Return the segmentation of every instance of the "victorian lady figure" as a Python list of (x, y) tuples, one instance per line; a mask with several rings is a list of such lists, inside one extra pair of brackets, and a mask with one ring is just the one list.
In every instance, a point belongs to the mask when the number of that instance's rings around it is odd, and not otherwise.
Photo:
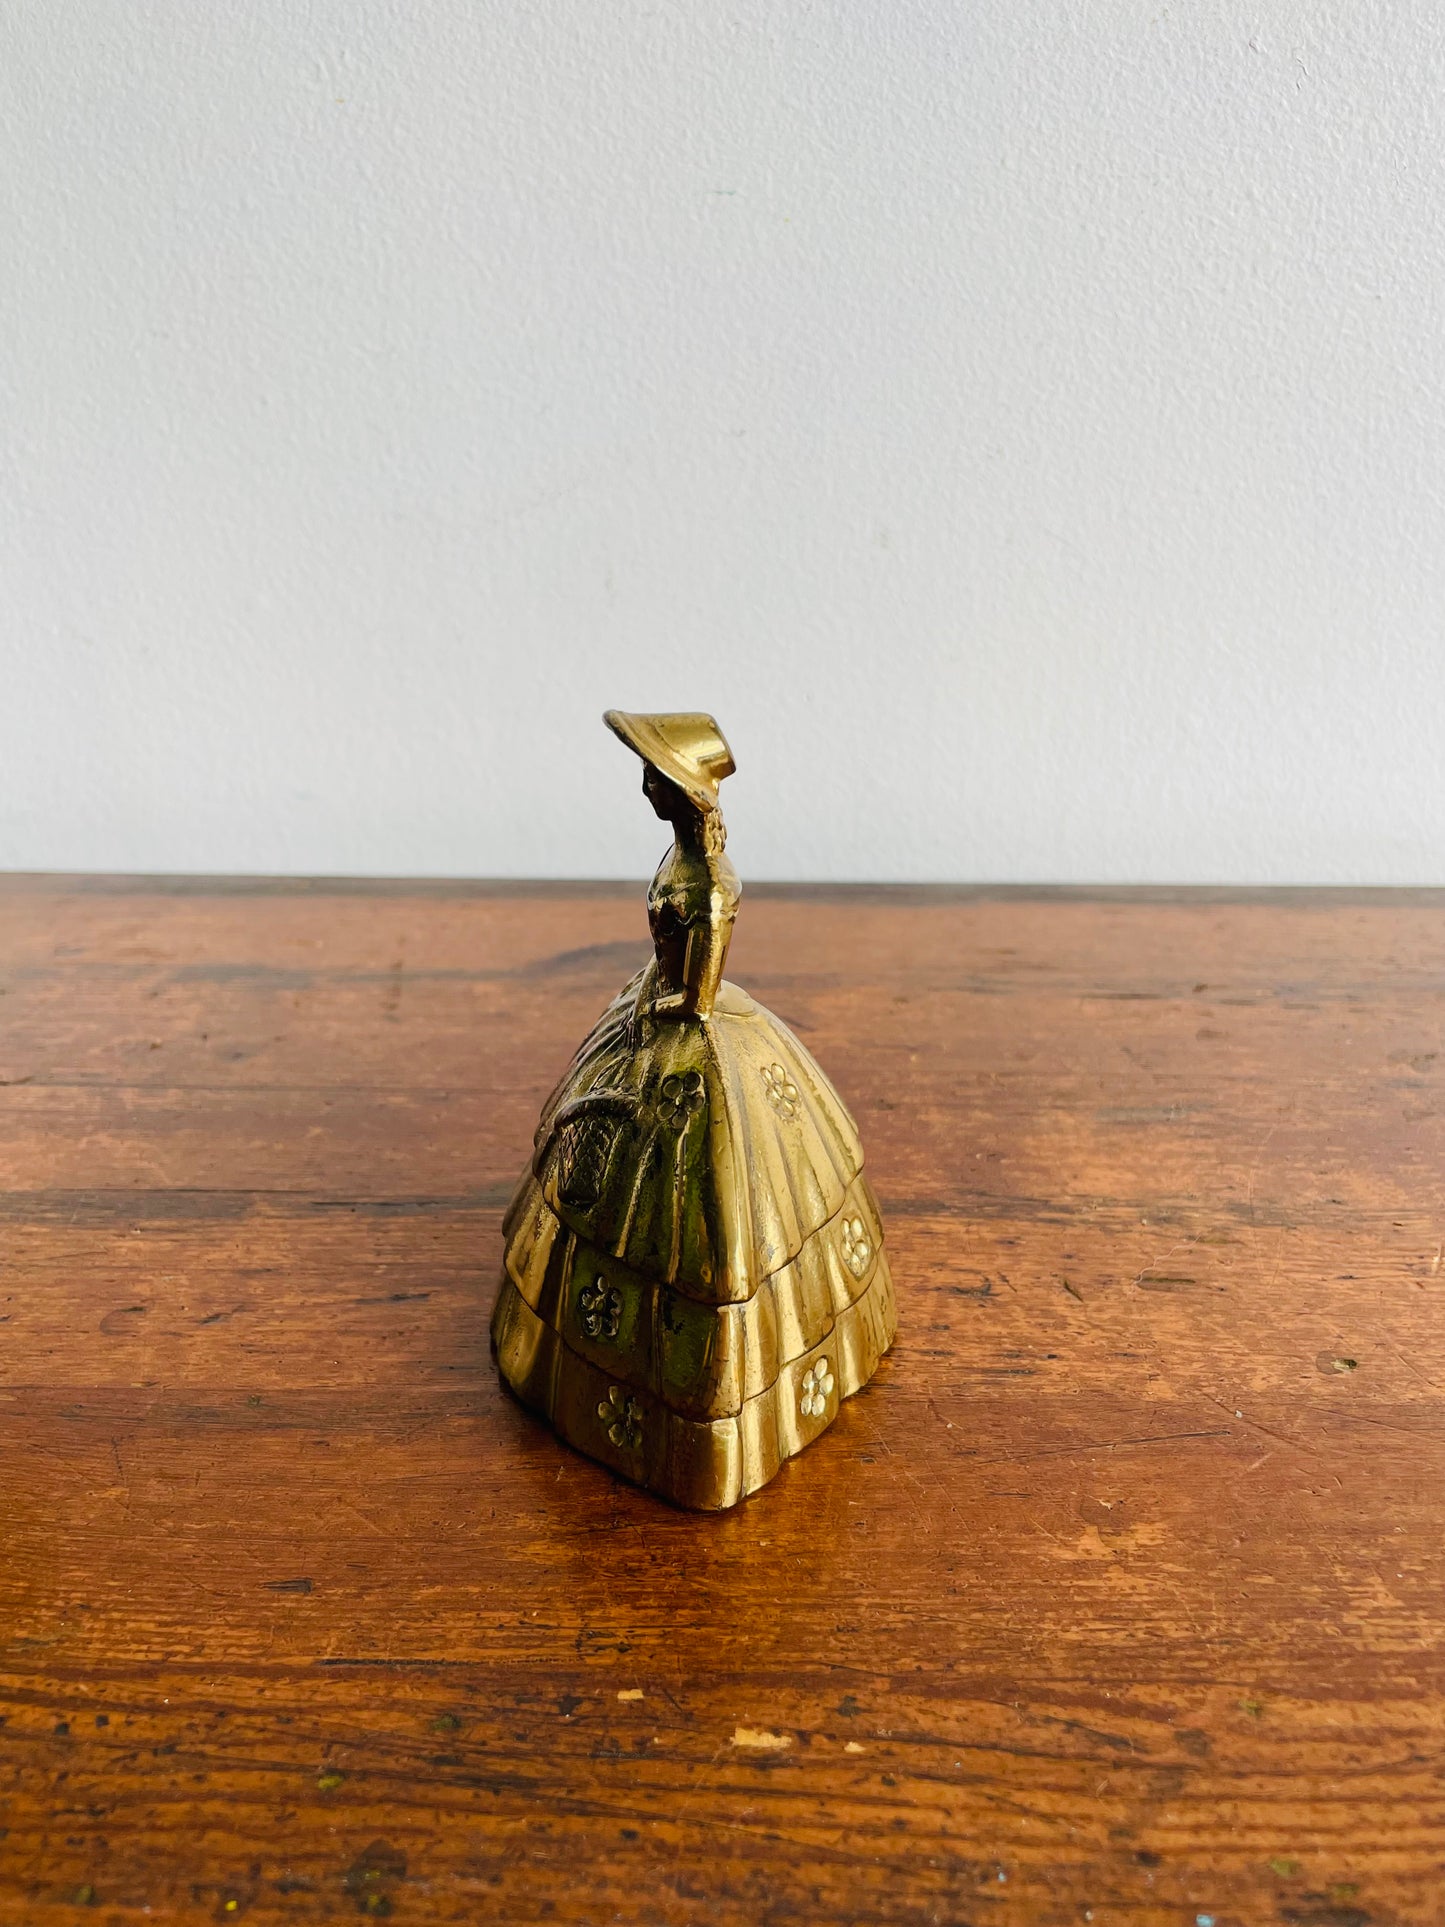
[(644, 760), (643, 790), (675, 835), (648, 892), (654, 958), (609, 1005), (544, 1108), (531, 1161), (505, 1222), (506, 1260), (492, 1331), (502, 1377), (574, 1445), (675, 1502), (704, 1507), (728, 1506), (764, 1482), (835, 1417), (839, 1401), (867, 1382), (894, 1333), (893, 1293), (854, 1123), (823, 1072), (786, 1026), (722, 976), (741, 888), (726, 851), (717, 785), (735, 769), (730, 750), (711, 716), (607, 712), (608, 726)]

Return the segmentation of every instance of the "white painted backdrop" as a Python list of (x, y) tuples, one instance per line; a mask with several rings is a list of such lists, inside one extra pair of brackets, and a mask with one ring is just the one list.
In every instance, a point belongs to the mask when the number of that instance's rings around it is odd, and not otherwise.
[(731, 847), (746, 877), (1445, 881), (1445, 36), (1431, 0), (969, 0), (435, 0), (11, 1), (0, 35), (0, 863), (9, 867), (612, 875), (649, 870), (660, 845), (630, 758), (600, 727), (603, 706), (714, 708), (735, 743)]

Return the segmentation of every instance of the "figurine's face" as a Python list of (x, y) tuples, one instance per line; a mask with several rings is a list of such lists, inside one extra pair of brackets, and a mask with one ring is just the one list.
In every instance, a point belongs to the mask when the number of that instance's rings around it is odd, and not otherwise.
[(678, 805), (682, 798), (677, 786), (664, 776), (652, 764), (644, 764), (643, 789), (656, 815), (664, 821), (675, 821)]

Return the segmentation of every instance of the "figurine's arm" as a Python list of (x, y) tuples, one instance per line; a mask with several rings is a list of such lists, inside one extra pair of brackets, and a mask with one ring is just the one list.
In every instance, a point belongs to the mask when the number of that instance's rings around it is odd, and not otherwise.
[(683, 987), (656, 1000), (653, 1007), (658, 1015), (708, 1016), (712, 1011), (722, 980), (735, 912), (724, 891), (714, 887), (707, 911), (689, 923), (683, 959)]
[(723, 979), (723, 972), (730, 940), (734, 912), (725, 904), (721, 891), (714, 889), (708, 916), (694, 924), (689, 931), (684, 964), (685, 991), (689, 1012), (705, 1016), (711, 1013)]

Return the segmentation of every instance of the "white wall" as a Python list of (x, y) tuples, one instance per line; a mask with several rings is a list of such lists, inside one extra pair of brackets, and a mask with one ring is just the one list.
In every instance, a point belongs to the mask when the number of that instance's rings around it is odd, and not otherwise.
[(1427, 0), (1043, 4), (1036, 0), (529, 0), (11, 1), (0, 50), (0, 866), (611, 875), (647, 870), (660, 849), (632, 761), (597, 720), (603, 706), (714, 708), (733, 740), (732, 849), (746, 877), (1445, 881), (1445, 37)]

